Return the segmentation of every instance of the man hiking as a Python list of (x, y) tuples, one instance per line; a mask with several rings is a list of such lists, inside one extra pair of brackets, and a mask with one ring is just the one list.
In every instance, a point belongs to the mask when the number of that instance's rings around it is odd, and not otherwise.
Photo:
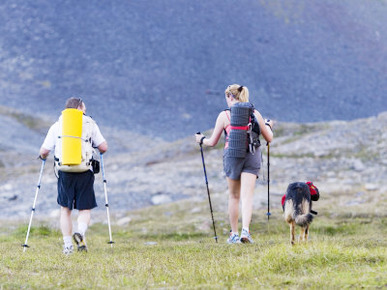
[[(73, 229), (71, 215), (73, 208), (79, 211), (77, 222), (78, 230), (73, 234), (73, 238), (78, 247), (78, 251), (87, 251), (85, 236), (91, 217), (91, 210), (97, 206), (94, 190), (94, 175), (92, 165), (92, 157), (94, 148), (98, 149), (100, 153), (106, 152), (108, 148), (107, 143), (102, 135), (98, 126), (92, 118), (85, 115), (86, 111), (86, 106), (82, 99), (71, 97), (66, 102), (65, 109), (58, 121), (51, 126), (40, 149), (40, 157), (45, 160), (50, 152), (54, 150), (55, 167), (58, 171), (58, 180), (57, 187), (58, 193), (57, 202), (61, 206), (60, 215), (60, 225), (64, 240), (63, 253), (67, 255), (73, 253), (74, 250), (72, 240)], [(76, 159), (80, 161), (70, 161)]]

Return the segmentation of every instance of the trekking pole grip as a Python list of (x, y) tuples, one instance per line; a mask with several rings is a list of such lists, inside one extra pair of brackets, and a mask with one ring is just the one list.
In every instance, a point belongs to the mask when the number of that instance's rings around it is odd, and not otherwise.
[[(206, 137), (204, 135), (201, 139), (199, 144), (202, 150), (203, 139)], [(202, 133), (199, 131), (195, 134), (199, 135)]]

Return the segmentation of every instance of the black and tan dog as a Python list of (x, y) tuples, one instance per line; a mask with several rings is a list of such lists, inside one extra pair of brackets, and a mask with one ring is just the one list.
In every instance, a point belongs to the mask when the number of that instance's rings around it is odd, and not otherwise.
[(316, 202), (319, 198), (319, 193), (318, 188), (314, 186), (312, 182), (297, 182), (289, 184), (286, 194), (282, 197), (282, 204), (284, 212), (284, 216), (285, 220), (290, 226), (290, 240), (291, 244), (295, 244), (295, 226), (297, 225), (301, 227), (300, 241), (307, 241), (308, 237), (309, 229), (311, 223), (313, 219), (313, 215), (318, 213), (312, 210), (312, 200)]

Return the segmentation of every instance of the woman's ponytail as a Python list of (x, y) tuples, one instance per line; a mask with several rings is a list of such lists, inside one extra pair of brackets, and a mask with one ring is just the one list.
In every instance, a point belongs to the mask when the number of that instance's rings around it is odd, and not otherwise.
[(225, 91), (226, 94), (230, 95), (237, 100), (241, 102), (249, 102), (249, 92), (247, 87), (238, 85), (239, 84), (235, 84), (228, 86)]
[(249, 93), (248, 88), (244, 86), (240, 86), (238, 89), (239, 95), (239, 101), (242, 102), (249, 102)]

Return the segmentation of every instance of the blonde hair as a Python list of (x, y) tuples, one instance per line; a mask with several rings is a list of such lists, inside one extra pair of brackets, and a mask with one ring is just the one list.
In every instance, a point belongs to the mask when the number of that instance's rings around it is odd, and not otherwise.
[(247, 87), (239, 85), (240, 84), (234, 84), (228, 86), (225, 91), (225, 94), (228, 95), (232, 96), (232, 97), (241, 102), (249, 102), (249, 92)]

